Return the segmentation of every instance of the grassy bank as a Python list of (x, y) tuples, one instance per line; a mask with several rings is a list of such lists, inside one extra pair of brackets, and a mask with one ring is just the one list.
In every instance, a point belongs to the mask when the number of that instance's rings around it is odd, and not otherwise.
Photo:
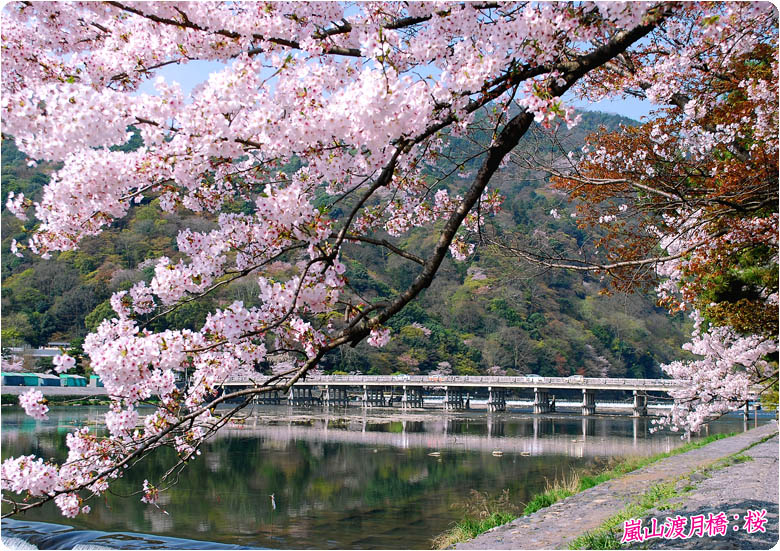
[(547, 485), (544, 492), (534, 495), (528, 503), (521, 510), (510, 502), (506, 489), (499, 499), (491, 500), (486, 496), (472, 490), (472, 499), (477, 495), (481, 504), (475, 507), (467, 505), (466, 516), (452, 528), (436, 537), (433, 542), (433, 549), (445, 549), (457, 543), (471, 539), (488, 530), (506, 523), (522, 515), (529, 515), (577, 493), (669, 457), (684, 453), (737, 433), (712, 435), (683, 445), (670, 451), (640, 458), (630, 457), (618, 461), (601, 472), (582, 475), (575, 473)]
[(675, 482), (669, 482), (653, 486), (636, 501), (608, 519), (597, 529), (592, 532), (588, 532), (580, 536), (570, 543), (570, 549), (622, 549), (620, 530), (626, 520), (642, 517), (648, 511), (686, 493), (688, 490), (679, 491), (675, 489)]
[(481, 493), (475, 490), (471, 490), (469, 498), (464, 505), (466, 516), (451, 529), (441, 534), (433, 540), (433, 549), (443, 549), (462, 541), (466, 541), (497, 526), (505, 524), (515, 519), (521, 513), (520, 508), (511, 502), (508, 490), (504, 490), (498, 497), (492, 498), (486, 493)]

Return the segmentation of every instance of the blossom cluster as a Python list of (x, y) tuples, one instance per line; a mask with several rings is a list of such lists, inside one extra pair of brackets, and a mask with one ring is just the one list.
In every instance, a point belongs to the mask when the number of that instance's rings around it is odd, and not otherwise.
[(52, 361), (54, 365), (55, 370), (59, 373), (63, 373), (69, 370), (75, 366), (76, 362), (75, 358), (69, 355), (65, 354), (61, 354), (54, 357)]
[(47, 415), (48, 409), (47, 401), (40, 390), (31, 389), (20, 395), (19, 400), (20, 406), (24, 409), (26, 414), (38, 420), (47, 420)]
[(19, 372), (23, 370), (23, 366), (24, 360), (22, 357), (12, 355), (8, 357), (4, 356), (2, 358), (2, 372)]
[[(304, 371), (331, 348), (365, 338), (370, 346), (383, 346), (392, 338), (383, 318), (366, 307), (359, 321), (347, 319), (365, 302), (351, 292), (342, 256), (345, 243), (382, 242), (384, 231), (396, 240), (414, 227), (445, 226), (440, 245), (417, 279), (439, 266), (446, 251), (461, 261), (476, 250), (470, 238), (501, 205), (500, 195), (488, 192), (485, 170), (475, 176), (473, 193), (449, 192), (444, 182), (431, 182), (424, 169), (435, 163), (449, 135), (467, 133), (477, 110), (495, 104), (507, 117), (514, 107), (548, 125), (557, 117), (572, 125), (577, 117), (559, 96), (583, 76), (581, 68), (634, 46), (668, 14), (644, 3), (418, 3), (380, 2), (348, 6), (342, 3), (169, 2), (123, 3), (19, 2), (6, 6), (3, 19), (2, 128), (30, 158), (60, 163), (37, 201), (9, 193), (8, 207), (20, 217), (34, 213), (39, 222), (26, 243), (13, 243), (15, 254), (27, 250), (44, 256), (78, 247), (83, 237), (98, 234), (144, 200), (166, 212), (191, 211), (216, 222), (210, 230), (183, 229), (178, 235), (176, 256), (155, 259), (154, 276), (110, 297), (116, 317), (105, 321), (84, 342), (83, 349), (114, 402), (106, 416), (107, 438), (80, 429), (67, 437), (68, 459), (56, 471), (57, 482), (43, 490), (69, 516), (85, 511), (79, 492), (103, 493), (130, 461), (164, 445), (174, 446), (183, 462), (195, 456), (199, 445), (219, 424), (208, 411), (225, 380), (254, 378), (268, 359), (290, 351), (281, 366)], [(155, 319), (243, 277), (259, 287), (255, 305), (220, 304), (199, 327), (151, 331)], [(223, 64), (189, 93), (156, 75), (158, 67), (212, 60)], [(29, 492), (19, 457), (3, 464), (3, 487)], [(488, 167), (490, 174), (505, 162), (508, 137), (486, 146), (499, 158)], [(46, 414), (42, 396), (32, 393), (23, 398), (26, 410), (39, 418)], [(142, 500), (154, 503), (159, 488), (146, 480)], [(122, 150), (136, 131), (144, 144), (131, 152)], [(139, 405), (153, 397), (160, 402), (152, 413), (142, 414)], [(154, 78), (155, 94), (139, 93), (140, 84)], [(60, 356), (58, 370), (72, 368), (73, 358)], [(176, 385), (185, 373), (188, 385)]]
[[(759, 384), (771, 378), (776, 369), (766, 358), (778, 352), (778, 338), (759, 334), (743, 334), (728, 325), (716, 325), (707, 320), (704, 313), (695, 305), (696, 295), (689, 274), (698, 264), (725, 264), (727, 260), (724, 256), (729, 249), (756, 243), (777, 247), (777, 213), (769, 217), (742, 221), (739, 228), (720, 236), (712, 237), (700, 221), (701, 213), (684, 212), (676, 219), (668, 221), (670, 226), (677, 228), (677, 232), (663, 235), (661, 244), (673, 259), (658, 264), (657, 271), (664, 278), (656, 289), (660, 297), (676, 309), (687, 310), (694, 324), (691, 341), (682, 346), (700, 359), (690, 361), (675, 361), (660, 367), (671, 377), (686, 382), (684, 387), (671, 393), (676, 402), (669, 416), (661, 423), (696, 431), (710, 418), (740, 407), (755, 397), (757, 391), (763, 390)], [(776, 308), (776, 293), (762, 298), (770, 308)], [(683, 254), (698, 243), (707, 243), (690, 254)]]

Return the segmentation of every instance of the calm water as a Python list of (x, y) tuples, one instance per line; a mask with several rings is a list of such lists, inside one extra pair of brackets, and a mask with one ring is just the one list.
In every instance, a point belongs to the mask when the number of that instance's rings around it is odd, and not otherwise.
[[(161, 496), (159, 508), (141, 503), (137, 497), (126, 498), (110, 495), (91, 501), (92, 514), (69, 520), (60, 516), (53, 505), (30, 512), (19, 520), (68, 524), (76, 528), (112, 532), (134, 532), (254, 547), (285, 548), (430, 549), (431, 539), (461, 518), (471, 489), (496, 495), (506, 488), (513, 502), (521, 504), (545, 487), (546, 483), (575, 471), (594, 470), (613, 457), (648, 455), (671, 449), (681, 444), (680, 436), (668, 433), (649, 434), (649, 420), (617, 416), (596, 416), (588, 418), (564, 414), (542, 417), (510, 412), (501, 414), (428, 412), (405, 414), (354, 409), (325, 412), (267, 406), (255, 409), (254, 416), (207, 443), (202, 456), (182, 473), (177, 484)], [(52, 408), (48, 422), (36, 422), (15, 408), (2, 408), (2, 458), (32, 453), (43, 457), (64, 458), (65, 433), (86, 423), (97, 424), (105, 408)], [(173, 454), (164, 450), (140, 464), (115, 486), (114, 493), (127, 494), (140, 488), (145, 477), (153, 481), (172, 462)], [(743, 419), (733, 414), (710, 425), (709, 433), (742, 431)]]

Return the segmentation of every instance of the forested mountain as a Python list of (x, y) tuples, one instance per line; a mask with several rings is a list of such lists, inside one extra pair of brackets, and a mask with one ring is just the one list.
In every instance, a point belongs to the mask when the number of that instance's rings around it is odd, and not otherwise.
[[(496, 249), (483, 244), (467, 262), (445, 261), (432, 287), (391, 321), (393, 340), (381, 350), (361, 344), (354, 348), (342, 348), (325, 359), (322, 370), (378, 374), (440, 372), (462, 374), (537, 373), (543, 375), (567, 375), (660, 377), (659, 364), (679, 357), (689, 328), (681, 316), (673, 318), (656, 306), (653, 293), (606, 296), (600, 293), (605, 286), (598, 276), (560, 271), (543, 271), (507, 257)], [(128, 216), (103, 234), (84, 240), (78, 250), (65, 252), (47, 261), (27, 253), (20, 259), (10, 252), (11, 240), (22, 241), (35, 222), (21, 222), (2, 208), (2, 328), (3, 346), (24, 342), (36, 346), (51, 340), (77, 341), (112, 313), (108, 300), (111, 294), (153, 275), (153, 259), (164, 255), (177, 260), (176, 235), (185, 226), (201, 231), (214, 227), (213, 219), (185, 213), (163, 214), (148, 199), (132, 208)], [(576, 245), (589, 238), (570, 216), (552, 217), (550, 210), (569, 211), (561, 195), (548, 187), (540, 175), (511, 164), (504, 169), (498, 182), (505, 199), (502, 212), (493, 220), (493, 231), (535, 235), (549, 244)], [(369, 301), (381, 300), (414, 278), (407, 262), (376, 248), (348, 245), (343, 257), (351, 287)], [(2, 142), (2, 205), (11, 191), (35, 198), (55, 167), (43, 163), (31, 168), (8, 136)], [(206, 302), (191, 302), (153, 323), (155, 328), (200, 326), (211, 309), (238, 299), (249, 305), (257, 302), (257, 285), (249, 280), (227, 285)], [(431, 178), (447, 176), (448, 186), (457, 191), (458, 175), (477, 167), (476, 145), (454, 138), (440, 165), (431, 170)], [(599, 113), (584, 113), (582, 121), (567, 138), (571, 143), (582, 144), (586, 135), (602, 125), (611, 128), (631, 120)], [(401, 243), (423, 249), (433, 246), (434, 233), (415, 229)], [(538, 144), (530, 137), (520, 149), (527, 153), (538, 152)], [(251, 212), (251, 203), (232, 205), (235, 211)]]

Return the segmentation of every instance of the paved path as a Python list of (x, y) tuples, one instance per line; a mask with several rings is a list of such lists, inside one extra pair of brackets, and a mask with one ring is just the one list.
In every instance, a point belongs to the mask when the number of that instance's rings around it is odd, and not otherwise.
[[(454, 549), (568, 549), (570, 541), (585, 532), (594, 530), (605, 520), (618, 512), (653, 485), (676, 478), (706, 466), (721, 458), (735, 453), (777, 431), (777, 423), (771, 422), (765, 425), (730, 438), (717, 441), (703, 447), (659, 461), (639, 470), (577, 494), (530, 515), (522, 517), (487, 532), (470, 541), (457, 544)], [(740, 507), (740, 514), (744, 514), (743, 500), (733, 497), (742, 487), (749, 496), (753, 486), (735, 486), (719, 489), (724, 499), (733, 504), (727, 508)], [(777, 510), (778, 504), (777, 485), (778, 469), (775, 437), (774, 471), (768, 477), (774, 480), (774, 489), (768, 487), (769, 498), (774, 509), (774, 530), (777, 534)], [(748, 479), (757, 478), (754, 470), (756, 463), (752, 461), (729, 468), (744, 467), (740, 474)], [(757, 480), (751, 485), (760, 485), (764, 482)], [(767, 446), (761, 446), (761, 453), (766, 452)], [(770, 462), (767, 468), (772, 469), (771, 460), (765, 459)], [(670, 511), (664, 511), (663, 516), (667, 516)]]
[[(725, 512), (730, 521), (727, 536), (703, 537), (694, 537), (685, 541), (656, 539), (648, 540), (642, 544), (640, 548), (661, 549), (769, 549), (778, 544), (778, 436), (743, 452), (753, 459), (713, 472), (711, 476), (696, 483), (696, 488), (671, 510), (651, 510), (643, 520), (643, 525), (648, 525), (654, 517), (660, 525), (669, 516), (681, 515), (687, 517), (694, 515), (704, 515), (706, 519), (709, 513), (716, 515), (721, 512)], [(755, 531), (750, 535), (744, 530), (746, 511), (767, 509), (765, 532)]]

